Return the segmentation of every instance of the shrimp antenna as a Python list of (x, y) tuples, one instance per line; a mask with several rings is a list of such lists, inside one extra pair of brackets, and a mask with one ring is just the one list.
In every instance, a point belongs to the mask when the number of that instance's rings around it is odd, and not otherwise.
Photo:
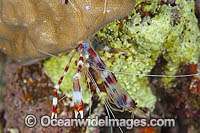
[[(95, 85), (96, 89), (96, 90), (99, 94), (103, 100), (105, 104), (105, 107), (106, 111), (108, 114), (109, 119), (111, 119), (111, 118), (108, 108), (109, 108), (106, 103), (106, 101), (102, 94), (101, 94), (100, 90), (97, 85), (89, 71), (88, 70), (88, 75), (94, 85)], [(111, 133), (113, 133), (113, 130), (111, 125)]]
[(106, 12), (107, 5), (107, 0), (105, 0), (104, 3), (104, 15), (107, 11)]
[[(93, 83), (94, 83), (95, 86), (97, 91), (100, 95), (104, 102), (107, 113), (108, 113), (108, 117), (111, 118), (110, 114), (111, 112), (111, 114), (115, 120), (116, 118), (109, 106), (109, 105), (104, 97), (101, 93), (99, 88), (93, 78), (91, 74), (90, 73), (90, 72), (87, 73), (90, 75), (88, 75)], [(121, 133), (123, 133), (123, 131), (119, 125), (118, 129), (119, 128)], [(113, 133), (112, 129), (113, 130), (111, 125), (111, 133), (112, 131)], [(110, 113), (109, 114), (109, 112), (110, 112)]]
[[(85, 79), (88, 81), (86, 81), (88, 85), (90, 94), (90, 99), (92, 98), (91, 94), (91, 90), (90, 85), (88, 79)], [(91, 102), (92, 100), (89, 101), (89, 117), (91, 114)]]
[(75, 12), (77, 12), (77, 8), (75, 6), (71, 1), (72, 0), (68, 0), (68, 1), (71, 5)]
[(62, 101), (63, 99), (67, 97), (67, 95), (64, 95), (63, 97), (58, 100), (58, 102)]
[(143, 74), (129, 73), (124, 72), (114, 71), (106, 69), (97, 68), (95, 69), (102, 70), (115, 73), (119, 74), (123, 74), (135, 76), (139, 76), (150, 77), (158, 77), (165, 78), (163, 77), (174, 78), (178, 78), (187, 77), (200, 76), (200, 73), (191, 74), (187, 74), (175, 75), (168, 75), (154, 74), (156, 75), (152, 74)]
[(39, 49), (37, 48), (32, 44), (33, 48), (39, 52), (46, 55), (53, 57), (58, 59), (59, 57), (53, 54), (47, 52)]

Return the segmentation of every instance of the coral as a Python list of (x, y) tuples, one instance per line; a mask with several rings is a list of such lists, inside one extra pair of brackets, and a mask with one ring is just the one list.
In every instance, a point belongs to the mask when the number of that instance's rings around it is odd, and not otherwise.
[[(5, 105), (2, 112), (0, 108), (0, 132), (24, 132), (28, 133), (35, 132), (83, 132), (89, 128), (83, 127), (77, 127), (74, 125), (66, 125), (62, 127), (57, 127), (51, 126), (47, 128), (43, 127), (40, 122), (42, 116), (46, 115), (51, 116), (52, 107), (53, 89), (53, 84), (51, 80), (44, 72), (44, 66), (40, 63), (27, 66), (22, 66), (12, 62), (7, 65), (6, 70), (6, 76), (7, 80), (6, 84), (7, 92), (6, 96), (4, 100)], [(58, 118), (69, 119), (74, 118), (74, 109), (71, 104), (73, 103), (71, 98), (67, 98), (63, 98), (58, 104), (58, 111), (59, 115)], [(32, 114), (36, 116), (37, 120), (35, 127), (31, 128), (27, 127), (24, 122), (25, 118), (28, 114)], [(96, 102), (96, 105), (92, 106), (91, 114), (95, 113), (96, 115), (100, 108), (104, 112), (103, 104), (96, 111), (92, 111), (97, 107), (98, 101), (93, 98), (93, 101)], [(104, 127), (93, 127), (89, 130), (97, 133), (101, 131), (105, 130)], [(84, 114), (87, 118), (87, 113), (88, 108), (84, 104), (84, 110), (85, 110)], [(60, 100), (64, 95), (60, 94), (58, 97)], [(103, 113), (99, 113), (99, 116), (103, 115)]]
[(39, 59), (48, 56), (43, 52), (48, 53), (55, 54), (69, 50), (73, 48), (79, 41), (87, 39), (91, 35), (95, 33), (99, 28), (115, 19), (124, 17), (127, 13), (131, 11), (135, 4), (135, 0), (111, 0), (113, 1), (107, 0), (105, 13), (103, 16), (105, 1), (94, 0), (90, 1), (86, 0), (73, 1), (69, 2), (65, 5), (60, 4), (57, 0), (15, 0), (1, 0), (0, 3), (1, 12), (0, 13), (0, 50), (2, 51), (19, 62), (24, 64), (31, 63)]
[[(127, 20), (123, 20), (115, 22), (109, 24), (99, 32), (98, 31), (97, 36), (101, 38), (105, 42), (107, 47), (113, 48), (117, 48), (125, 50), (124, 54), (119, 53), (114, 55), (109, 52), (103, 52), (102, 50), (103, 59), (107, 65), (111, 70), (129, 73), (142, 74), (148, 74), (152, 69), (155, 65), (157, 59), (161, 54), (167, 63), (162, 69), (163, 71), (159, 74), (171, 75), (175, 75), (180, 65), (184, 64), (193, 63), (197, 63), (198, 59), (199, 49), (198, 42), (199, 44), (199, 36), (200, 34), (197, 23), (197, 20), (194, 14), (194, 1), (176, 1), (175, 5), (166, 3), (161, 5), (161, 2), (156, 0), (150, 2), (146, 1), (140, 4), (139, 0), (137, 3), (136, 11), (133, 11), (133, 15), (129, 15)], [(116, 74), (117, 78), (124, 88), (128, 89), (128, 92), (139, 101), (139, 105), (148, 106), (144, 104), (152, 104), (156, 101), (151, 95), (150, 89), (148, 86), (147, 88), (148, 80), (146, 77), (140, 76), (133, 76), (131, 77), (125, 74)], [(170, 85), (170, 81), (174, 78), (163, 78), (163, 83)], [(146, 17), (142, 16), (145, 14), (146, 11)]]
[[(124, 19), (118, 20), (101, 29), (94, 37), (93, 46), (110, 70), (114, 72), (120, 85), (128, 91), (132, 98), (136, 100), (139, 107), (146, 107), (152, 111), (155, 107), (154, 113), (160, 117), (171, 118), (175, 118), (176, 122), (176, 127), (163, 127), (157, 129), (161, 132), (186, 132), (198, 132), (199, 128), (200, 112), (200, 80), (199, 76), (176, 78), (167, 78), (149, 77), (142, 76), (148, 74), (163, 74), (167, 75), (186, 74), (193, 74), (199, 72), (197, 64), (199, 51), (199, 35), (198, 23), (194, 13), (194, 0), (136, 0), (136, 9)], [(76, 132), (84, 130), (84, 128), (47, 128), (42, 128), (38, 123), (35, 128), (27, 128), (24, 124), (24, 118), (26, 114), (35, 114), (38, 120), (42, 114), (51, 114), (51, 106), (53, 85), (57, 82), (70, 58), (71, 54), (70, 52), (66, 55), (60, 55), (60, 59), (51, 58), (42, 63), (36, 64), (29, 66), (21, 66), (12, 63), (8, 65), (6, 72), (7, 80), (7, 92), (3, 112), (0, 108), (0, 133), (5, 126), (4, 132), (60, 132), (66, 131)], [(22, 35), (29, 33), (18, 26), (26, 21), (23, 20), (30, 20), (27, 15), (19, 14), (26, 17), (17, 18), (9, 20), (9, 15), (16, 15), (7, 12), (6, 19), (1, 16), (0, 29), (2, 32), (0, 36), (8, 36), (7, 40), (11, 40), (12, 46), (20, 49), (22, 45), (26, 47), (20, 50), (30, 48), (21, 57), (22, 53), (18, 55), (13, 55), (13, 57), (22, 59), (22, 61), (31, 61), (37, 57), (42, 56), (35, 53), (36, 52), (30, 44), (20, 43), (23, 37), (28, 37), (24, 40), (32, 38)], [(65, 77), (61, 86), (62, 91), (69, 97), (59, 102), (58, 107), (59, 117), (73, 118), (72, 95), (72, 82), (76, 69), (75, 63), (78, 58), (78, 53), (73, 59), (68, 73)], [(88, 104), (92, 98), (93, 104), (91, 117), (97, 115), (100, 117), (107, 115), (101, 101), (98, 101), (98, 95), (96, 98), (92, 97), (85, 83), (85, 78), (83, 77), (81, 83), (84, 103)], [(1, 0), (2, 11), (13, 8), (22, 4), (15, 0)], [(44, 12), (52, 6), (45, 0), (41, 3), (36, 0), (35, 6), (41, 6), (45, 9), (41, 9), (45, 17), (50, 14)], [(130, 113), (124, 112), (114, 112), (117, 118), (130, 118)], [(134, 132), (156, 132), (157, 128), (146, 128), (142, 129), (138, 128)], [(87, 128), (87, 132), (111, 131), (108, 129), (92, 128)], [(45, 45), (50, 46), (45, 42), (45, 38), (49, 41), (55, 38), (47, 34), (41, 37)], [(64, 47), (62, 42), (57, 49), (57, 43), (55, 51), (60, 49), (65, 50), (69, 48), (68, 44)], [(33, 37), (39, 42), (38, 44), (42, 50), (44, 50), (39, 38)], [(2, 39), (0, 42), (0, 47), (7, 43)], [(50, 47), (44, 51), (55, 53), (49, 49), (54, 47)], [(15, 28), (12, 24), (8, 25), (7, 22), (15, 22)], [(58, 4), (55, 9), (64, 7)], [(86, 111), (84, 111), (86, 117), (90, 114)], [(6, 4), (13, 7), (5, 8)], [(54, 11), (50, 11), (54, 17)], [(64, 36), (69, 33), (63, 34), (58, 34)], [(0, 79), (2, 79), (1, 72), (0, 70)], [(30, 1), (24, 0), (22, 3)], [(63, 95), (59, 95), (59, 100), (62, 96)], [(14, 4), (9, 4), (13, 2), (17, 2)], [(63, 41), (67, 41), (66, 37)], [(51, 21), (46, 22), (51, 24)], [(42, 33), (42, 30), (37, 31)], [(9, 21), (3, 22), (7, 19)]]
[[(126, 19), (119, 20), (109, 24), (98, 32), (95, 37), (98, 42), (94, 47), (102, 57), (109, 69), (115, 72), (124, 72), (122, 73), (115, 73), (118, 81), (123, 88), (126, 88), (130, 95), (138, 102), (138, 106), (142, 107), (146, 107), (153, 111), (156, 100), (149, 85), (148, 77), (144, 77), (143, 75), (130, 75), (130, 73), (139, 74), (149, 74), (155, 66), (158, 58), (162, 56), (165, 62), (159, 69), (161, 73), (157, 74), (175, 75), (181, 65), (191, 63), (197, 63), (199, 51), (199, 35), (198, 23), (194, 13), (194, 1), (181, 0), (171, 1), (165, 1), (155, 0), (151, 1), (145, 0), (138, 0), (136, 8)], [(62, 57), (61, 60), (51, 59), (45, 62), (46, 72), (52, 78), (54, 83), (56, 83), (60, 74), (61, 74), (63, 70), (59, 70), (60, 68), (64, 69), (64, 64), (68, 63)], [(64, 83), (61, 90), (69, 92), (71, 92), (64, 88), (68, 87), (71, 88), (72, 81), (72, 77), (66, 76)], [(173, 82), (170, 82), (175, 78), (162, 78), (163, 83), (168, 86), (174, 86)], [(74, 70), (75, 64), (67, 74), (71, 76), (74, 74)], [(105, 46), (107, 47), (108, 51), (101, 49)], [(89, 96), (84, 94), (83, 94), (84, 99)], [(122, 74), (127, 73), (129, 74)]]
[[(200, 97), (198, 93), (199, 93), (199, 85), (196, 86), (194, 83), (200, 78), (195, 76), (193, 77), (189, 77), (177, 78), (173, 81), (174, 85), (173, 87), (169, 87), (164, 84), (163, 83), (161, 79), (155, 77), (153, 78), (151, 83), (153, 87), (156, 91), (156, 95), (158, 99), (161, 99), (157, 102), (157, 106), (155, 110), (156, 110), (157, 114), (163, 115), (166, 118), (174, 118), (176, 121), (176, 127), (162, 127), (162, 131), (165, 132), (172, 132), (175, 128), (177, 133), (178, 132), (187, 132), (191, 129), (191, 132), (199, 132), (200, 128), (199, 129), (200, 121)], [(192, 74), (197, 72), (197, 64), (187, 64), (189, 65), (181, 65), (178, 71), (178, 74)], [(153, 73), (157, 70), (160, 69), (158, 68), (160, 67), (156, 66)], [(160, 60), (162, 60), (161, 57)]]
[[(28, 66), (22, 66), (12, 63), (7, 66), (6, 70), (7, 84), (6, 82), (7, 92), (5, 99), (5, 105), (3, 117), (5, 118), (5, 125), (4, 132), (25, 132), (29, 133), (34, 132), (54, 132), (73, 131), (75, 132), (77, 129), (73, 127), (67, 127), (69, 128), (63, 127), (64, 128), (52, 127), (46, 128), (42, 127), (39, 121), (42, 115), (51, 115), (51, 102), (53, 90), (53, 84), (49, 78), (44, 73), (44, 69), (41, 63)], [(63, 113), (58, 117), (63, 118), (73, 118), (73, 109), (68, 106), (65, 106), (63, 102), (70, 103), (71, 101), (70, 99), (66, 99), (60, 102), (58, 106), (58, 110)], [(25, 116), (29, 114), (34, 114), (38, 121), (35, 127), (31, 128), (26, 127), (24, 123)], [(2, 121), (0, 117), (0, 122)], [(1, 123), (0, 126), (1, 128)]]

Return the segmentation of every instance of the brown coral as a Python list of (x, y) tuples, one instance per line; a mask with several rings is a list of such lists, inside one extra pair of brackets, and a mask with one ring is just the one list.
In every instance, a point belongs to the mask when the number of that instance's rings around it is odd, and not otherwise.
[(46, 56), (40, 52), (43, 51), (54, 54), (61, 52), (66, 51), (70, 49), (76, 45), (78, 41), (84, 40), (93, 34), (101, 27), (107, 23), (115, 19), (123, 17), (133, 8), (135, 4), (135, 0), (107, 0), (105, 5), (105, 0), (78, 0), (80, 1), (72, 0), (65, 5), (60, 4), (57, 0), (0, 0), (0, 6), (1, 10), (0, 15), (0, 50), (22, 63), (29, 63)]

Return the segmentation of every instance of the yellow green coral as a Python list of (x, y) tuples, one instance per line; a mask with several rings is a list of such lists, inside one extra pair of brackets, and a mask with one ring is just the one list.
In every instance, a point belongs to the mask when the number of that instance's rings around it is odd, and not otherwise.
[[(136, 0), (138, 5), (142, 2), (148, 2), (149, 4), (139, 7), (142, 11), (149, 12), (154, 15), (142, 17), (134, 10), (128, 17), (128, 19), (124, 20), (116, 21), (107, 25), (107, 26), (101, 29), (96, 35), (97, 38), (100, 38), (106, 42), (106, 46), (118, 49), (125, 53), (111, 53), (107, 51), (101, 50), (98, 51), (108, 68), (113, 71), (138, 74), (149, 74), (155, 65), (158, 57), (162, 55), (167, 62), (163, 69), (163, 73), (167, 75), (175, 75), (178, 69), (181, 64), (197, 63), (199, 51), (199, 37), (200, 33), (197, 24), (197, 20), (194, 14), (194, 0), (176, 0), (175, 7), (168, 4), (159, 4), (160, 0)], [(138, 102), (138, 106), (147, 107), (152, 110), (156, 101), (156, 97), (152, 94), (151, 89), (148, 85), (149, 82), (147, 77), (132, 75), (115, 73), (118, 81), (123, 88), (127, 89), (132, 98)], [(60, 58), (59, 60), (52, 58), (44, 63), (46, 68), (46, 72), (52, 79), (54, 83), (56, 83), (69, 59), (69, 56)], [(69, 71), (61, 86), (65, 92), (67, 94), (71, 96), (72, 82), (72, 78), (76, 69), (75, 65), (72, 63)], [(89, 101), (90, 96), (88, 91), (82, 91), (84, 100)], [(166, 84), (170, 84), (171, 78), (163, 78), (163, 82)], [(76, 56), (74, 59), (78, 59)]]

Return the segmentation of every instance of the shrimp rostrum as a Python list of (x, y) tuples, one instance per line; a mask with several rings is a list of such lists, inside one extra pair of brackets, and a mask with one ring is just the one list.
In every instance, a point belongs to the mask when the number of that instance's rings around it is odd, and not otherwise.
[[(55, 87), (53, 94), (52, 119), (57, 117), (57, 105), (58, 101), (57, 94), (58, 92), (63, 79), (67, 72), (72, 59), (76, 53), (79, 54), (79, 57), (77, 65), (77, 69), (75, 74), (73, 78), (73, 96), (74, 106), (75, 118), (78, 118), (79, 114), (82, 119), (83, 117), (83, 101), (81, 93), (80, 79), (84, 74), (88, 80), (89, 78), (89, 82), (86, 84), (90, 87), (91, 86), (95, 87), (96, 91), (104, 101), (106, 108), (112, 109), (118, 111), (122, 111), (126, 110), (132, 112), (136, 107), (136, 102), (133, 100), (125, 89), (121, 88), (116, 79), (116, 78), (113, 73), (106, 68), (106, 66), (100, 57), (97, 53), (91, 46), (90, 42), (89, 41), (87, 42), (79, 43), (79, 44), (73, 51), (72, 55), (61, 76)], [(102, 94), (103, 92), (107, 94), (108, 95), (104, 98)], [(111, 104), (115, 104), (115, 107), (111, 106)]]

